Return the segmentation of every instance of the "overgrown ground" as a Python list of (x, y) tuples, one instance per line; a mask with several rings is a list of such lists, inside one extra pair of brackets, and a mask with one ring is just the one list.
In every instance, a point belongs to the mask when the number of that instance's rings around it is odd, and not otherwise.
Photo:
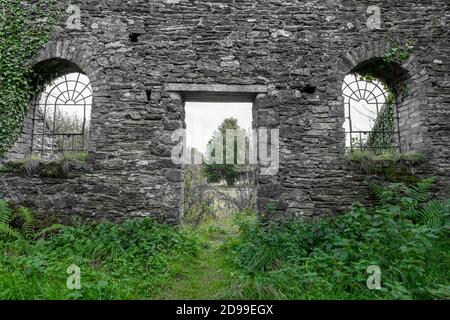
[[(450, 271), (449, 201), (429, 201), (426, 196), (433, 180), (424, 180), (413, 185), (393, 184), (386, 187), (373, 186), (378, 202), (375, 209), (356, 204), (350, 212), (337, 218), (327, 218), (320, 221), (290, 221), (261, 224), (252, 212), (238, 213), (231, 219), (204, 222), (196, 228), (185, 226), (180, 228), (158, 225), (148, 219), (127, 221), (119, 225), (104, 222), (99, 224), (80, 224), (70, 227), (59, 227), (37, 233), (25, 223), (20, 227), (17, 220), (27, 216), (27, 212), (11, 211), (0, 201), (0, 251), (0, 299), (450, 299)], [(73, 264), (81, 268), (81, 290), (69, 290), (66, 285), (68, 267)], [(377, 266), (381, 272), (381, 290), (368, 290), (366, 283), (368, 266)]]
[(223, 248), (225, 242), (237, 237), (238, 227), (230, 220), (214, 221), (208, 222), (198, 228), (198, 235), (201, 240), (202, 248), (191, 264), (186, 266), (184, 274), (173, 282), (158, 298), (163, 299), (220, 299), (230, 285), (235, 279), (232, 266), (229, 262), (228, 258), (228, 254)]

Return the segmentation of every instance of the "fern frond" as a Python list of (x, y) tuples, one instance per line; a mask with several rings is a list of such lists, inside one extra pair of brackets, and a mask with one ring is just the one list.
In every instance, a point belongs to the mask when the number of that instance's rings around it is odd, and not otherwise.
[(445, 203), (441, 201), (434, 200), (429, 202), (426, 206), (419, 211), (418, 221), (422, 224), (432, 227), (438, 226), (442, 225), (444, 213)]
[(20, 229), (27, 239), (33, 237), (35, 224), (34, 223), (34, 217), (30, 210), (24, 207), (19, 207), (15, 213), (13, 215), (15, 219), (19, 219), (20, 220), (22, 224)]
[(373, 181), (369, 181), (369, 186), (377, 201), (381, 204), (385, 204), (392, 200), (393, 196), (392, 192), (377, 182)]
[(10, 221), (12, 214), (12, 212), (5, 200), (0, 200), (0, 224), (3, 224), (8, 225)]
[(6, 224), (0, 224), (0, 238), (10, 238), (21, 239), (22, 237), (22, 235), (16, 230), (15, 230), (8, 225)]
[(44, 237), (45, 238), (52, 234), (54, 234), (61, 230), (64, 226), (60, 224), (54, 224), (51, 226), (46, 228), (39, 231), (35, 236), (35, 238), (40, 238)]
[(422, 179), (419, 181), (414, 185), (409, 188), (411, 192), (411, 193), (418, 201), (422, 202), (426, 201), (429, 195), (429, 191), (430, 189), (434, 184), (436, 180), (436, 177), (429, 177), (431, 178)]

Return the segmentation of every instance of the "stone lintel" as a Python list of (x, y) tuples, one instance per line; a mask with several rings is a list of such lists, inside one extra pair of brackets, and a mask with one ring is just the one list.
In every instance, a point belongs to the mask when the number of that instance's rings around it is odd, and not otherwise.
[(166, 91), (180, 92), (186, 101), (201, 102), (253, 102), (257, 94), (263, 93), (267, 93), (268, 87), (264, 85), (238, 85), (216, 84), (197, 84), (175, 83), (166, 84)]

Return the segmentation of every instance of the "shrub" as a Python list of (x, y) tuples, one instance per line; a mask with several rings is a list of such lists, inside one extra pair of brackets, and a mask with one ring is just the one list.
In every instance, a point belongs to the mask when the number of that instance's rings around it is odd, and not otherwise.
[[(335, 218), (326, 218), (319, 221), (295, 221), (273, 222), (263, 226), (256, 219), (240, 221), (241, 231), (240, 239), (231, 243), (229, 249), (233, 256), (233, 264), (241, 279), (224, 296), (231, 298), (261, 299), (405, 299), (448, 298), (450, 293), (448, 271), (450, 266), (449, 213), (450, 201), (435, 201), (427, 202), (428, 192), (434, 179), (427, 179), (410, 186), (400, 183), (385, 186), (373, 185), (373, 189), (378, 201), (375, 208), (368, 208), (356, 203), (349, 213)], [(379, 266), (382, 273), (381, 280), (382, 290), (369, 290), (366, 285), (367, 268), (372, 265)]]
[(184, 187), (184, 222), (192, 226), (197, 227), (202, 223), (215, 216), (215, 213), (213, 208), (214, 202), (214, 198), (206, 178), (203, 174), (202, 170), (200, 166), (187, 166), (185, 174)]
[[(0, 280), (0, 299), (148, 299), (157, 296), (159, 292), (181, 274), (186, 263), (196, 255), (199, 249), (198, 238), (188, 231), (165, 225), (159, 225), (148, 218), (144, 219), (131, 219), (119, 225), (107, 222), (79, 225), (72, 227), (65, 226), (60, 228), (58, 233), (49, 239), (42, 239), (32, 242), (21, 239), (14, 241), (0, 241)], [(70, 290), (65, 286), (68, 277), (67, 268), (74, 264), (81, 268), (81, 290)]]

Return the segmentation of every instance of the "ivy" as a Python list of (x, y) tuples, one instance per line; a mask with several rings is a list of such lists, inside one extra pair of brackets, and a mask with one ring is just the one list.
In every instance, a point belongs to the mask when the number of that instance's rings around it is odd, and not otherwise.
[(390, 47), (381, 59), (373, 59), (363, 64), (354, 71), (360, 78), (366, 81), (372, 81), (375, 79), (380, 79), (388, 90), (388, 94), (386, 103), (383, 109), (378, 116), (378, 117), (367, 142), (367, 146), (372, 149), (377, 150), (380, 152), (393, 149), (396, 140), (395, 133), (396, 131), (394, 117), (394, 106), (402, 96), (406, 96), (408, 89), (405, 83), (398, 81), (398, 67), (411, 56), (414, 48), (412, 38), (410, 38), (405, 45), (399, 44)]
[(406, 45), (399, 45), (395, 47), (391, 47), (385, 54), (383, 59), (386, 64), (395, 63), (401, 64), (405, 61), (410, 57), (412, 53), (414, 48), (413, 43), (413, 39), (411, 38), (407, 41)]
[(47, 43), (61, 11), (57, 0), (44, 0), (29, 2), (17, 0), (1, 0), (0, 15), (0, 130), (0, 158), (10, 148), (21, 132), (22, 125), (30, 100), (37, 92), (36, 82), (38, 77), (33, 70), (30, 63), (41, 48)]
[(399, 65), (400, 65), (410, 57), (413, 51), (414, 47), (412, 38), (410, 38), (405, 45), (397, 42), (390, 47), (385, 53), (382, 58), (378, 58), (372, 59), (362, 64), (353, 71), (362, 77), (362, 79), (368, 81), (372, 81), (375, 79), (380, 79), (391, 92), (396, 95), (404, 90), (407, 90), (403, 84), (400, 85), (397, 78)]
[(387, 100), (385, 105), (378, 116), (375, 124), (369, 137), (367, 142), (367, 146), (376, 150), (382, 151), (392, 149), (394, 148), (394, 144), (396, 140), (394, 135), (396, 131), (394, 117), (394, 106), (396, 102), (396, 95), (389, 91)]

